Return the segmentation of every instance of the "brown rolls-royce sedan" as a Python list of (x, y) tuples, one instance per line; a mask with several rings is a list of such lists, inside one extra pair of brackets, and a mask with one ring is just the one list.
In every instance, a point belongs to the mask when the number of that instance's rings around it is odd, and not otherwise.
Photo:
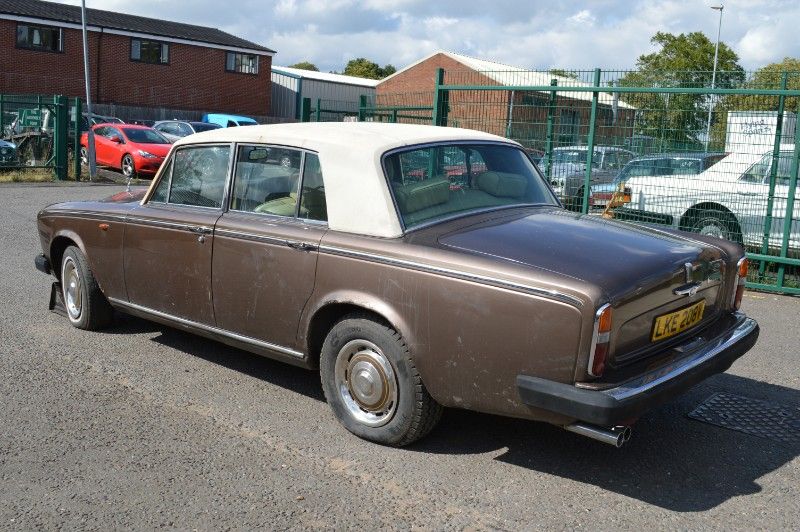
[(222, 129), (197, 134), (175, 143), (148, 191), (120, 193), (103, 201), (56, 204), (39, 212), (38, 227), (43, 253), (34, 260), (38, 269), (55, 276), (52, 295), (75, 327), (93, 330), (109, 325), (117, 309), (257, 353), (320, 371), (322, 387), (336, 417), (351, 433), (389, 445), (405, 445), (430, 432), (446, 406), (549, 422), (619, 447), (629, 436), (631, 424), (646, 411), (729, 366), (755, 344), (759, 326), (739, 311), (747, 269), (741, 246), (716, 238), (632, 225), (566, 211), (518, 143), (465, 129), (374, 123), (314, 123)]

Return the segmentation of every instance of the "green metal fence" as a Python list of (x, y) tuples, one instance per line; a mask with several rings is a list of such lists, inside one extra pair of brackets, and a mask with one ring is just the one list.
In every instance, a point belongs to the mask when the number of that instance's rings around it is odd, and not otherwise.
[(75, 118), (82, 116), (82, 107), (80, 98), (70, 99), (64, 96), (20, 95), (8, 95), (0, 94), (0, 139), (5, 141), (0, 148), (0, 172), (33, 170), (40, 169), (52, 170), (55, 179), (64, 180), (69, 178), (80, 179), (81, 170), (80, 161), (80, 135), (82, 128), (82, 120)]
[(591, 70), (555, 74), (543, 71), (439, 71), (435, 75), (433, 92), (377, 95), (373, 100), (361, 100), (359, 120), (422, 123), (477, 129), (517, 140), (527, 149), (568, 208), (585, 213), (721, 236), (744, 244), (752, 263), (749, 287), (800, 295), (800, 202), (796, 201), (800, 132), (796, 123), (800, 108), (800, 72), (769, 73), (717, 72), (716, 85), (711, 87), (712, 72), (665, 72), (655, 73)]

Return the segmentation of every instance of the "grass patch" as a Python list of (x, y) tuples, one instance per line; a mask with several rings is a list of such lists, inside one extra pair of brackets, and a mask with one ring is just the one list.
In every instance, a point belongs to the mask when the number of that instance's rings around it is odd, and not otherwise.
[(55, 180), (52, 169), (40, 168), (35, 169), (15, 169), (7, 171), (0, 171), (0, 183), (6, 183), (43, 182), (51, 182)]

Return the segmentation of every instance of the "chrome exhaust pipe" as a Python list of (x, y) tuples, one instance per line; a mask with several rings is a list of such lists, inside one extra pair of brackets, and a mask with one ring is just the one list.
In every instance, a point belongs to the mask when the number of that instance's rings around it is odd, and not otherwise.
[(567, 430), (619, 448), (629, 440), (632, 432), (630, 426), (616, 426), (611, 428), (607, 428), (583, 423), (575, 423), (563, 427)]

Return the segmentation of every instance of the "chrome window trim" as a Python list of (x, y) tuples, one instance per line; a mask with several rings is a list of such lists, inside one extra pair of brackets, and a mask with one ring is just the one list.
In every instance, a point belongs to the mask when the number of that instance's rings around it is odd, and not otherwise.
[(187, 326), (236, 340), (245, 343), (281, 353), (299, 359), (304, 359), (305, 355), (301, 352), (296, 350), (261, 340), (235, 333), (227, 330), (212, 326), (206, 325), (159, 311), (137, 304), (124, 301), (114, 298), (108, 298), (112, 304), (123, 308), (128, 308), (149, 314)]
[[(450, 140), (406, 145), (388, 150), (381, 155), (381, 169), (383, 173), (384, 183), (388, 188), (395, 210), (395, 214), (404, 235), (429, 226), (445, 221), (443, 217), (416, 225), (411, 228), (407, 228), (397, 202), (393, 188), (390, 181), (386, 167), (386, 160), (389, 156), (399, 153), (442, 146), (477, 145), (503, 146), (518, 150), (524, 155), (534, 169), (534, 173), (539, 177), (555, 202), (552, 206), (561, 207), (561, 202), (553, 191), (551, 186), (538, 169), (537, 165), (533, 162), (528, 154), (516, 143), (508, 141), (476, 140), (464, 139), (460, 140)], [(507, 205), (488, 207), (483, 209), (454, 213), (445, 219), (451, 220), (472, 215), (481, 212), (489, 212), (507, 207), (526, 207), (544, 205), (540, 203), (520, 203)]]
[(434, 266), (418, 262), (365, 252), (352, 250), (324, 244), (320, 244), (319, 249), (320, 253), (325, 253), (340, 256), (361, 259), (388, 265), (404, 267), (428, 273), (443, 275), (448, 277), (511, 290), (562, 302), (580, 309), (584, 306), (583, 301), (576, 297), (559, 291), (535, 287), (494, 277), (468, 273), (455, 270), (449, 268)]

